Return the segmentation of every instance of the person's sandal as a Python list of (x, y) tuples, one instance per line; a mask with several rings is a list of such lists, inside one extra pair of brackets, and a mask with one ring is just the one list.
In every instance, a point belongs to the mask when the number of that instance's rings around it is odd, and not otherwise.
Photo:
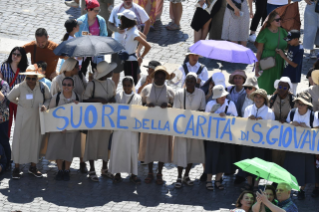
[(140, 177), (139, 179), (136, 175), (132, 175), (130, 178), (130, 180), (131, 182), (137, 184), (135, 185), (140, 185), (141, 183)]
[[(216, 181), (216, 179), (214, 185), (217, 189), (222, 190), (224, 189), (224, 187), (221, 182), (222, 181)], [(217, 183), (220, 183), (219, 187), (218, 185), (217, 187)]]
[(211, 191), (215, 190), (214, 189), (213, 185), (211, 181), (207, 181), (206, 184), (206, 189)]
[(162, 174), (157, 174), (156, 184), (159, 185), (163, 185), (164, 183), (163, 179), (162, 178)]
[(113, 179), (114, 177), (114, 175), (109, 172), (108, 173), (108, 169), (103, 169), (102, 167), (101, 172), (102, 176), (104, 176), (108, 178)]
[(180, 178), (178, 178), (175, 184), (175, 188), (181, 188), (182, 186), (182, 179)]
[(89, 177), (92, 181), (97, 182), (99, 182), (99, 178), (97, 176), (95, 171), (90, 171), (89, 173)]
[(180, 25), (178, 25), (174, 23), (171, 25), (166, 27), (167, 30), (172, 31), (176, 31), (181, 29)]
[(122, 174), (118, 173), (114, 176), (113, 181), (113, 183), (118, 183), (122, 181), (121, 175)]
[(184, 183), (189, 186), (193, 186), (194, 184), (194, 182), (190, 180), (189, 176), (184, 176), (183, 180), (183, 184)]
[(153, 173), (149, 173), (147, 177), (147, 178), (144, 179), (144, 181), (146, 184), (150, 184), (154, 179), (154, 177)]

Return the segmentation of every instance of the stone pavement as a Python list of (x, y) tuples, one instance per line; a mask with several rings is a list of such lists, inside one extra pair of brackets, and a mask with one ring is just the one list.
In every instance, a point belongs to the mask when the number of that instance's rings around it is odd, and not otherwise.
[[(27, 173), (29, 164), (22, 167), (24, 174), (20, 181), (11, 180), (9, 171), (0, 176), (0, 211), (12, 211), (16, 210), (27, 211), (213, 211), (222, 208), (234, 208), (234, 204), (241, 191), (239, 186), (234, 186), (232, 177), (225, 177), (224, 184), (226, 190), (220, 191), (216, 190), (212, 192), (205, 190), (205, 184), (198, 180), (203, 170), (200, 164), (195, 164), (189, 176), (196, 181), (193, 187), (174, 188), (174, 183), (177, 178), (177, 167), (172, 164), (166, 164), (163, 173), (165, 182), (164, 186), (158, 186), (154, 183), (149, 185), (143, 183), (138, 186), (132, 185), (126, 175), (122, 175), (125, 179), (120, 184), (113, 184), (111, 180), (101, 177), (99, 183), (91, 182), (86, 175), (78, 173), (79, 159), (75, 158), (72, 164), (71, 177), (70, 182), (56, 182), (54, 178), (57, 170), (56, 163), (43, 160), (39, 162), (38, 167), (44, 173), (44, 178), (37, 179)], [(39, 26), (47, 29), (51, 40), (59, 43), (65, 31), (63, 26), (66, 19), (79, 17), (80, 9), (69, 8), (64, 5), (63, 0), (0, 0), (0, 62), (5, 59), (13, 45), (20, 45), (24, 42), (28, 42), (34, 39), (34, 32)], [(169, 2), (165, 1), (162, 20), (156, 24), (156, 31), (150, 32), (147, 40), (152, 43), (152, 48), (145, 60), (155, 59), (164, 63), (179, 64), (184, 60), (184, 54), (193, 41), (193, 32), (189, 25), (194, 12), (196, 0), (187, 0), (183, 3), (184, 7), (182, 22), (182, 31), (168, 32), (163, 26), (169, 22)], [(318, 199), (311, 198), (310, 194), (314, 185), (306, 185), (306, 200), (298, 201), (294, 193), (293, 198), (301, 212), (309, 212), (318, 211)], [(229, 74), (237, 68), (246, 68), (247, 73), (251, 73), (252, 67), (241, 64), (236, 65), (224, 62), (206, 59), (201, 59), (210, 69), (220, 69), (225, 73)], [(308, 85), (304, 76), (315, 61), (310, 59), (308, 51), (304, 56), (303, 81), (298, 91)], [(139, 165), (139, 174), (142, 180), (147, 176), (147, 166)], [(300, 6), (301, 19), (303, 24), (303, 14), (305, 3), (301, 1)], [(96, 169), (99, 177), (102, 163), (98, 160)], [(256, 50), (250, 42), (249, 47)], [(121, 1), (116, 0), (116, 4)], [(154, 169), (158, 168), (155, 164)]]

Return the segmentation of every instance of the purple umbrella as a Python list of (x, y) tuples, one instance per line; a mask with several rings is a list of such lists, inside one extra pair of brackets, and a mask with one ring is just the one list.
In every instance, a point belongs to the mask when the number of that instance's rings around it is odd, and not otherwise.
[(193, 44), (190, 48), (191, 53), (195, 53), (204, 57), (228, 62), (235, 63), (251, 64), (256, 62), (258, 61), (255, 55), (252, 50), (241, 45), (226, 41), (208, 40), (201, 40)]

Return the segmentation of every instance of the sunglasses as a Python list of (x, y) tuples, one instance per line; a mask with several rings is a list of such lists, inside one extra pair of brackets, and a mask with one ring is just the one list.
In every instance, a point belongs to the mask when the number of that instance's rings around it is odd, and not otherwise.
[(26, 80), (31, 81), (36, 81), (38, 79), (36, 78), (26, 77)]
[(97, 10), (92, 10), (96, 13), (102, 12), (101, 11), (101, 9)]
[(21, 57), (21, 54), (17, 53), (13, 53), (11, 54), (17, 57)]
[(70, 84), (63, 83), (62, 86), (72, 87), (74, 85)]
[(277, 22), (281, 21), (281, 18), (278, 18), (276, 19), (273, 20)]
[(252, 87), (244, 87), (245, 90), (249, 89), (247, 90), (252, 90), (254, 88)]
[(285, 87), (280, 85), (279, 84), (278, 89), (284, 90), (288, 90), (288, 87)]
[(298, 103), (298, 106), (303, 107), (308, 106), (302, 103)]

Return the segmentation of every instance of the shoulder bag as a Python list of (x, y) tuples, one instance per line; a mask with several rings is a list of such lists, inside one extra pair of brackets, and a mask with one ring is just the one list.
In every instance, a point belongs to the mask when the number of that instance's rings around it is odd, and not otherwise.
[[(268, 57), (261, 59), (259, 62), (261, 70), (266, 70), (272, 68), (276, 66), (276, 62), (275, 57)], [(278, 28), (278, 41), (277, 48), (279, 48), (280, 38), (280, 28)]]

